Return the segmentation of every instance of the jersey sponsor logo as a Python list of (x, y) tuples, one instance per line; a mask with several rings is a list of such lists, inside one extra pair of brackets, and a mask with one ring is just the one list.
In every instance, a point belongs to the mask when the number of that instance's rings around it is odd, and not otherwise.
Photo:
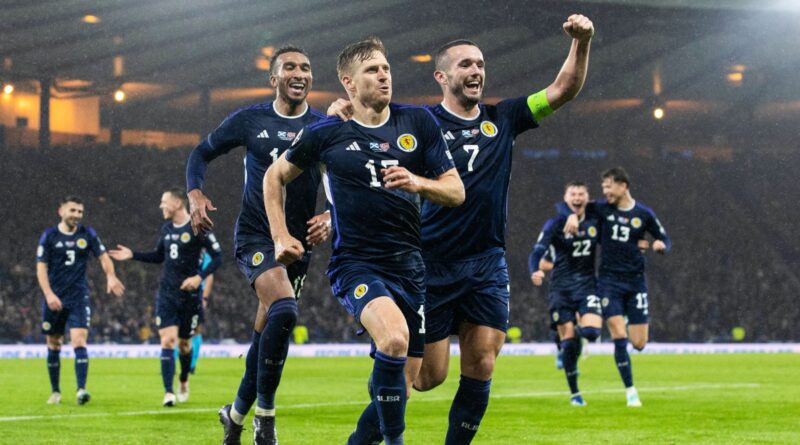
[(634, 217), (631, 221), (631, 223), (632, 227), (637, 228), (641, 227), (642, 223), (641, 219), (637, 217)]
[(400, 149), (406, 152), (413, 152), (417, 147), (417, 140), (413, 134), (406, 133), (399, 136), (397, 140), (397, 144)]
[(594, 226), (590, 226), (587, 231), (589, 236), (593, 238), (597, 236), (597, 230)]
[(180, 238), (181, 242), (186, 243), (188, 243), (191, 239), (191, 237), (189, 233), (188, 232), (184, 232), (184, 233), (180, 235)]
[(42, 328), (44, 331), (48, 331), (52, 328), (51, 323), (50, 323), (46, 321), (42, 323)]
[(170, 234), (166, 234), (164, 238), (165, 240), (169, 241), (170, 239)]
[(356, 142), (354, 142), (352, 143), (346, 147), (346, 151), (361, 151), (359, 144)]
[(389, 150), (390, 146), (390, 144), (386, 142), (369, 142), (369, 147), (372, 151), (377, 152), (385, 152)]
[(297, 134), (295, 132), (287, 131), (278, 131), (277, 134), (279, 139), (286, 141), (293, 141)]
[(607, 218), (608, 221), (614, 221), (615, 219), (613, 215), (609, 215)]
[(498, 131), (496, 126), (490, 121), (483, 121), (480, 126), (480, 130), (483, 135), (487, 137), (495, 137)]
[(37, 257), (40, 257), (44, 255), (44, 246), (40, 245), (39, 245), (37, 249)]
[(77, 247), (81, 249), (85, 249), (88, 245), (87, 241), (85, 239), (81, 238), (79, 239), (78, 239), (76, 243)]
[(55, 247), (58, 248), (62, 248), (63, 246), (63, 244), (60, 240), (56, 245)]
[(553, 322), (558, 322), (559, 320), (559, 315), (557, 311), (554, 311), (552, 314), (552, 318)]
[(354, 293), (355, 298), (358, 299), (362, 298), (367, 293), (369, 288), (366, 284), (360, 284), (355, 288)]
[(445, 141), (453, 141), (455, 138), (451, 131), (447, 131), (443, 136)]
[(264, 254), (261, 252), (256, 252), (252, 257), (251, 262), (253, 266), (257, 266), (261, 264), (264, 260)]
[(263, 139), (270, 138), (266, 129), (265, 129), (261, 131), (257, 136), (258, 139)]

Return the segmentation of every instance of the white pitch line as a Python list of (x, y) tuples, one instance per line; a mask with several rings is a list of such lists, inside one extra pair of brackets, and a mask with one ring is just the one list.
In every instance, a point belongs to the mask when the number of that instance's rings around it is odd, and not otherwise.
[[(215, 412), (219, 408), (165, 408), (158, 410), (134, 411), (114, 413), (80, 413), (53, 415), (36, 415), (0, 417), (0, 422), (10, 422), (30, 420), (43, 420), (84, 418), (99, 417), (177, 414)], [(682, 391), (713, 389), (758, 388), (761, 384), (753, 383), (725, 384), (709, 384), (702, 384), (637, 388), (641, 392)], [(533, 392), (510, 394), (501, 394), (491, 395), (490, 399), (529, 398), (563, 396), (567, 395), (568, 391), (539, 391)], [(364, 399), (359, 401), (339, 402), (309, 403), (285, 405), (280, 405), (279, 410), (358, 405), (365, 405)], [(412, 397), (413, 403), (421, 403), (447, 401), (452, 400), (452, 396), (442, 397), (422, 397)], [(624, 388), (615, 388), (613, 389), (605, 389), (581, 391), (585, 394), (615, 393), (624, 392)]]

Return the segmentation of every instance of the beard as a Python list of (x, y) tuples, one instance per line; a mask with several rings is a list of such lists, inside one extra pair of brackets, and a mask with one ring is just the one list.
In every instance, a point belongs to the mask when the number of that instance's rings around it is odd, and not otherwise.
[(452, 85), (451, 83), (450, 90), (451, 93), (465, 109), (470, 109), (474, 107), (481, 101), (482, 97), (482, 91), (476, 96), (468, 96), (465, 92), (463, 83), (459, 84)]

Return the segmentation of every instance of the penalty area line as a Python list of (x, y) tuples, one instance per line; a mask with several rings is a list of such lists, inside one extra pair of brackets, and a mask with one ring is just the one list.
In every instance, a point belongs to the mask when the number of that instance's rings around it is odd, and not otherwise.
[[(11, 422), (33, 420), (73, 419), (78, 418), (139, 416), (158, 415), (168, 415), (194, 413), (207, 413), (216, 412), (220, 408), (162, 408), (164, 409), (120, 412), (55, 414), (45, 415), (29, 415), (0, 417), (0, 422)], [(688, 385), (647, 387), (637, 388), (642, 393), (655, 392), (688, 391), (697, 390), (718, 389), (759, 388), (761, 384), (753, 383), (723, 384), (704, 383)], [(494, 394), (489, 397), (493, 399), (534, 398), (543, 397), (559, 397), (568, 395), (568, 391), (537, 391), (514, 394)], [(366, 405), (365, 399), (357, 401), (290, 404), (279, 406), (280, 410), (359, 405)], [(452, 396), (442, 397), (432, 397), (418, 396), (412, 398), (413, 403), (439, 402), (452, 400)], [(586, 394), (620, 393), (625, 391), (623, 388), (582, 391)]]

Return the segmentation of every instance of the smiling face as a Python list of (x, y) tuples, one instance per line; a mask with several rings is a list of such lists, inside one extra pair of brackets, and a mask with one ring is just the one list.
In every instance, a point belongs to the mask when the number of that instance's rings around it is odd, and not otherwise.
[(447, 49), (434, 75), (438, 83), (442, 86), (445, 98), (453, 99), (466, 109), (470, 109), (478, 104), (483, 96), (485, 77), (485, 65), (482, 53), (478, 47), (465, 44), (451, 47)]
[(628, 184), (621, 182), (617, 182), (611, 177), (605, 177), (602, 182), (602, 187), (603, 193), (606, 198), (608, 203), (615, 206), (619, 204), (620, 200), (625, 197), (628, 192)]
[(573, 185), (568, 187), (565, 192), (564, 200), (577, 215), (582, 215), (589, 200), (589, 194), (587, 188), (584, 186)]
[(82, 220), (84, 212), (84, 208), (83, 204), (76, 203), (69, 200), (60, 206), (58, 212), (62, 223), (65, 224), (70, 231), (74, 230)]
[(290, 105), (299, 105), (304, 102), (311, 88), (313, 78), (309, 59), (304, 54), (297, 52), (286, 52), (279, 55), (275, 60), (275, 65), (270, 76), (270, 83), (275, 90), (278, 98)]
[(175, 214), (183, 207), (183, 204), (180, 199), (179, 199), (169, 192), (164, 192), (162, 195), (159, 207), (162, 211), (163, 218), (166, 220), (172, 219)]

